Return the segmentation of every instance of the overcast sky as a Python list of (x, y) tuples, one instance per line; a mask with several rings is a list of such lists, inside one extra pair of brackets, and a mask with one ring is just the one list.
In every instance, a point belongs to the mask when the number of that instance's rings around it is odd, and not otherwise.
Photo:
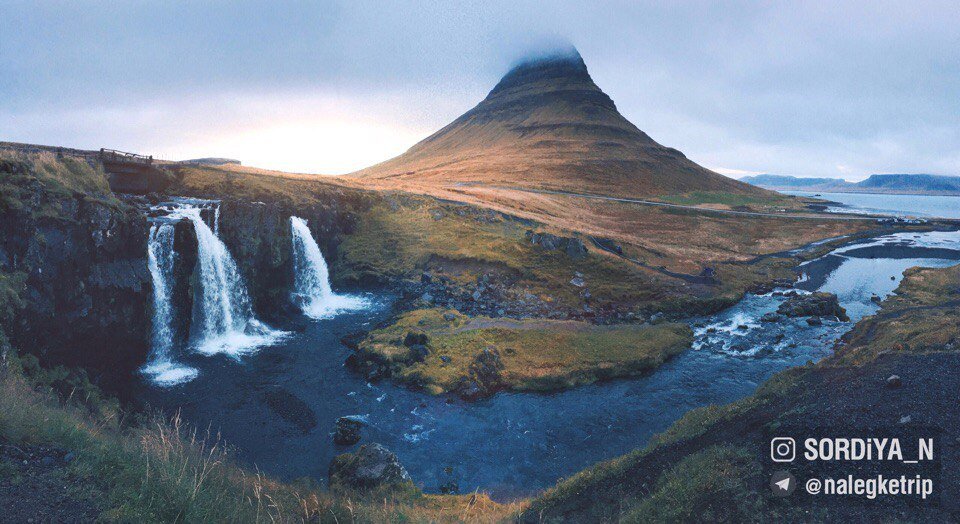
[(597, 83), (614, 99), (623, 114), (659, 142), (680, 149), (698, 163), (731, 175), (759, 172), (859, 179), (876, 172), (920, 172), (960, 175), (960, 7), (955, 0), (920, 2), (849, 1), (835, 2), (529, 2), (518, 0), (471, 2), (188, 2), (56, 2), (4, 0), (0, 4), (0, 140), (90, 148), (109, 147), (176, 159), (203, 156), (236, 157), (248, 165), (298, 171), (336, 174), (355, 170), (396, 155), (481, 101), (514, 60), (561, 38), (578, 47)]

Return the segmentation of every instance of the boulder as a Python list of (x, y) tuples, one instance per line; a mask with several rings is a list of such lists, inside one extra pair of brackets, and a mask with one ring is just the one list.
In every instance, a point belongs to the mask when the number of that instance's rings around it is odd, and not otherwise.
[(900, 376), (896, 375), (891, 375), (886, 381), (887, 387), (894, 389), (898, 388), (902, 386), (902, 380)]
[(807, 295), (801, 295), (793, 296), (789, 298), (779, 306), (777, 313), (790, 317), (835, 317), (842, 321), (850, 321), (844, 308), (840, 305), (835, 294), (823, 292), (817, 292)]
[(425, 333), (415, 332), (407, 332), (403, 342), (403, 346), (410, 347), (417, 345), (427, 345), (429, 338)]
[(766, 323), (770, 323), (779, 322), (782, 318), (781, 314), (771, 312), (763, 315), (760, 319), (760, 321)]
[(529, 229), (526, 233), (526, 238), (533, 244), (550, 251), (564, 251), (569, 258), (578, 259), (585, 257), (588, 253), (587, 248), (579, 238), (563, 237), (541, 232), (534, 232)]
[(411, 478), (400, 462), (396, 455), (380, 444), (374, 443), (367, 445), (362, 445), (356, 452), (339, 455), (333, 459), (329, 467), (329, 483), (331, 487), (340, 487), (364, 490), (380, 488), (402, 487), (413, 482)]
[(411, 361), (416, 362), (423, 362), (429, 354), (429, 350), (426, 345), (419, 344), (415, 344), (409, 347), (409, 357)]
[(504, 368), (499, 352), (494, 348), (486, 348), (474, 357), (474, 361), (469, 366), (468, 376), (462, 377), (456, 387), (455, 392), (465, 400), (475, 400), (491, 396), (503, 387), (501, 372)]
[(336, 423), (334, 435), (334, 442), (339, 445), (346, 446), (352, 445), (358, 442), (361, 438), (361, 429), (364, 425), (361, 421), (348, 417), (340, 417)]

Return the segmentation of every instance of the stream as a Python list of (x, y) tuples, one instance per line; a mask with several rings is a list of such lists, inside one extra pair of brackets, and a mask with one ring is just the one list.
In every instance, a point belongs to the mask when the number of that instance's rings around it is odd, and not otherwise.
[[(179, 409), (184, 418), (197, 427), (217, 429), (242, 461), (281, 479), (308, 477), (324, 480), (331, 458), (352, 448), (333, 445), (332, 432), (337, 418), (350, 415), (366, 422), (361, 443), (379, 442), (397, 454), (415, 481), (429, 493), (454, 485), (459, 492), (486, 491), (499, 501), (530, 495), (586, 467), (644, 446), (651, 436), (664, 430), (692, 408), (734, 401), (752, 393), (759, 384), (778, 371), (829, 355), (836, 340), (859, 319), (878, 310), (873, 296), (886, 297), (896, 288), (905, 269), (912, 266), (943, 267), (960, 261), (960, 231), (887, 235), (845, 246), (799, 267), (799, 293), (820, 290), (836, 293), (852, 321), (823, 320), (822, 326), (810, 326), (803, 318), (764, 323), (759, 320), (786, 299), (779, 292), (750, 296), (717, 315), (689, 320), (695, 331), (694, 346), (643, 377), (601, 383), (550, 394), (505, 393), (474, 403), (412, 391), (385, 381), (372, 385), (342, 365), (351, 352), (339, 341), (344, 335), (373, 326), (388, 317), (394, 297), (387, 294), (338, 295), (326, 285), (326, 271), (297, 281), (338, 302), (333, 310), (305, 299), (304, 310), (318, 312), (303, 332), (277, 334), (240, 308), (242, 319), (206, 325), (195, 350), (171, 355), (167, 346), (162, 362), (176, 362), (178, 380), (164, 382), (144, 371), (149, 383), (142, 393), (143, 400), (170, 413)], [(314, 414), (317, 425), (306, 428), (280, 416), (270, 405), (269, 392), (280, 389), (302, 400)], [(249, 336), (272, 336), (257, 351), (224, 351), (218, 328), (246, 342)], [(319, 271), (314, 241), (298, 237), (302, 265), (313, 259), (313, 271)], [(309, 230), (294, 220), (292, 228), (309, 237)], [(195, 212), (175, 211), (188, 219), (197, 220)], [(299, 295), (310, 296), (311, 290), (297, 286)], [(212, 340), (218, 350), (208, 352)]]

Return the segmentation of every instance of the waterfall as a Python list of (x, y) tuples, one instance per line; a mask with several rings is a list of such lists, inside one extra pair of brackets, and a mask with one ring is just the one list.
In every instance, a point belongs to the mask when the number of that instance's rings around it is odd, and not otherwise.
[(146, 374), (158, 385), (168, 386), (191, 380), (197, 375), (197, 370), (176, 363), (173, 359), (173, 310), (171, 298), (173, 284), (174, 246), (174, 225), (170, 223), (156, 223), (151, 226), (148, 243), (148, 268), (153, 282), (153, 308), (151, 350), (148, 362), (141, 371)]
[(194, 294), (194, 319), (191, 329), (192, 346), (203, 354), (223, 353), (236, 356), (277, 340), (283, 333), (271, 329), (254, 317), (249, 296), (236, 264), (225, 245), (201, 218), (201, 209), (194, 207), (186, 207), (176, 211), (175, 215), (190, 220), (194, 227), (198, 243), (199, 288)]
[(292, 247), (293, 251), (294, 285), (293, 300), (301, 309), (305, 315), (315, 319), (328, 318), (340, 312), (368, 307), (369, 303), (365, 298), (349, 295), (335, 294), (330, 285), (328, 267), (317, 244), (310, 231), (305, 220), (291, 215)]

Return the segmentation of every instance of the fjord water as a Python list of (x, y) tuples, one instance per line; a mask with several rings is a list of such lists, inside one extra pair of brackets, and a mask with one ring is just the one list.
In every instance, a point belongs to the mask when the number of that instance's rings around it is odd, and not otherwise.
[[(368, 296), (369, 309), (349, 311), (312, 322), (305, 331), (240, 361), (219, 357), (191, 357), (190, 364), (202, 369), (199, 379), (172, 389), (147, 391), (147, 400), (170, 411), (176, 409), (197, 426), (218, 428), (227, 441), (238, 448), (239, 459), (285, 480), (303, 477), (325, 479), (330, 459), (351, 448), (334, 446), (331, 434), (338, 416), (354, 416), (366, 422), (362, 443), (379, 442), (395, 452), (415, 480), (428, 491), (439, 491), (439, 487), (454, 481), (462, 492), (487, 491), (500, 500), (527, 495), (595, 463), (643, 447), (652, 435), (664, 430), (691, 409), (710, 404), (721, 404), (742, 398), (777, 371), (824, 357), (852, 323), (825, 319), (821, 326), (809, 326), (804, 319), (786, 319), (773, 325), (760, 322), (761, 315), (774, 311), (785, 298), (776, 294), (750, 295), (737, 305), (717, 315), (690, 321), (695, 330), (695, 346), (644, 377), (592, 385), (552, 394), (501, 393), (488, 400), (473, 403), (411, 391), (386, 381), (371, 384), (342, 366), (350, 351), (338, 341), (343, 335), (370, 328), (390, 316), (391, 295)], [(960, 257), (960, 233), (895, 234), (846, 247), (802, 266), (801, 292), (824, 289), (837, 293), (854, 322), (877, 309), (870, 297), (888, 295), (902, 277), (903, 269), (912, 265), (939, 266), (954, 264)], [(306, 430), (270, 407), (265, 395), (278, 387), (301, 399), (315, 415), (316, 426)]]
[(867, 193), (818, 193), (803, 191), (781, 191), (785, 194), (808, 197), (816, 197), (844, 204), (845, 207), (829, 207), (828, 211), (840, 213), (868, 213), (884, 215), (901, 216), (953, 218), (960, 218), (960, 196), (875, 194)]

